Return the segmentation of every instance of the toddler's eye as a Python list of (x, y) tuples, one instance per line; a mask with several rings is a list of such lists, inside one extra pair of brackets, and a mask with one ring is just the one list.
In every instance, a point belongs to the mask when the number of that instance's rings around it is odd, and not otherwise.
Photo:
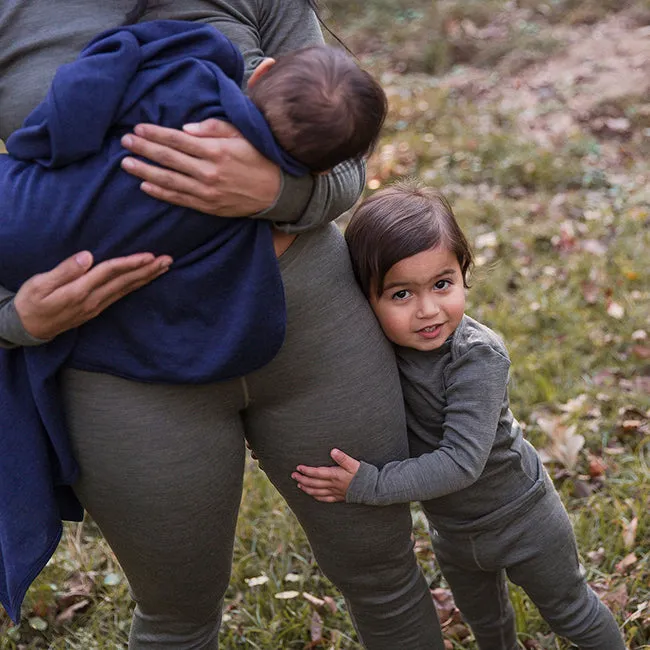
[(434, 288), (437, 290), (443, 290), (448, 288), (451, 284), (450, 280), (444, 279), (443, 280), (439, 280), (434, 284)]
[(392, 299), (399, 300), (403, 300), (407, 299), (410, 295), (410, 293), (408, 290), (404, 289), (405, 290), (400, 290), (396, 292), (392, 295)]

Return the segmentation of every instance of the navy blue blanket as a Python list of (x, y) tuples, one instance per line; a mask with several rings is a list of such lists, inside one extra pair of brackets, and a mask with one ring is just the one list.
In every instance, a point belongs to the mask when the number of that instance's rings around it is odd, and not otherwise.
[(10, 156), (0, 156), (0, 284), (15, 291), (30, 276), (50, 269), (67, 256), (81, 249), (91, 249), (97, 261), (141, 251), (172, 255), (175, 261), (169, 273), (115, 304), (97, 318), (43, 346), (0, 352), (0, 600), (14, 621), (18, 620), (25, 591), (50, 557), (61, 536), (61, 518), (80, 519), (83, 512), (70, 487), (78, 471), (69, 446), (56, 375), (63, 366), (108, 373), (146, 382), (203, 383), (244, 375), (270, 362), (282, 345), (286, 318), (282, 284), (268, 222), (246, 219), (220, 219), (163, 203), (139, 191), (139, 180), (120, 170), (120, 160), (129, 153), (120, 146), (119, 138), (142, 121), (173, 127), (214, 117), (231, 121), (256, 148), (292, 175), (308, 171), (279, 148), (260, 112), (240, 90), (244, 67), (242, 57), (230, 41), (208, 25), (159, 20), (106, 32), (90, 43), (77, 60), (58, 69), (48, 95), (6, 143)]

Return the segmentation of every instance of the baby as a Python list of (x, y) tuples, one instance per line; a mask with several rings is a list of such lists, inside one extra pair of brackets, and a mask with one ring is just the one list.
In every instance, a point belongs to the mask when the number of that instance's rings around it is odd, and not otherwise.
[(447, 201), (433, 190), (413, 184), (401, 184), (374, 194), (358, 208), (345, 232), (356, 276), (387, 338), (394, 342), (405, 402), (411, 459), (389, 463), (380, 469), (335, 449), (330, 453), (338, 467), (299, 466), (292, 476), (303, 491), (324, 502), (344, 501), (378, 506), (420, 500), (428, 519), (437, 561), (481, 650), (517, 650), (515, 615), (508, 597), (506, 577), (524, 589), (552, 629), (585, 650), (624, 650), (624, 642), (612, 615), (587, 584), (580, 570), (575, 538), (566, 511), (534, 448), (524, 439), (521, 428), (510, 411), (507, 390), (510, 362), (505, 345), (493, 331), (465, 314), (465, 292), (473, 255)]

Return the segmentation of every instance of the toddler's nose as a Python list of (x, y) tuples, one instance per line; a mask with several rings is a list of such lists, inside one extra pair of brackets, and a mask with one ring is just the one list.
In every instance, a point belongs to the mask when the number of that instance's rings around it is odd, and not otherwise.
[(436, 316), (440, 312), (440, 308), (437, 301), (433, 296), (429, 295), (424, 297), (419, 301), (417, 313), (417, 318), (430, 318)]

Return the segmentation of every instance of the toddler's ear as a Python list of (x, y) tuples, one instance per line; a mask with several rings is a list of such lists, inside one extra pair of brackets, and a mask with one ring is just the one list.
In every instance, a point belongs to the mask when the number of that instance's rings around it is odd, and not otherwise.
[(250, 77), (248, 83), (248, 87), (252, 87), (263, 75), (271, 69), (276, 62), (273, 58), (269, 57), (265, 57), (261, 62), (254, 71)]

